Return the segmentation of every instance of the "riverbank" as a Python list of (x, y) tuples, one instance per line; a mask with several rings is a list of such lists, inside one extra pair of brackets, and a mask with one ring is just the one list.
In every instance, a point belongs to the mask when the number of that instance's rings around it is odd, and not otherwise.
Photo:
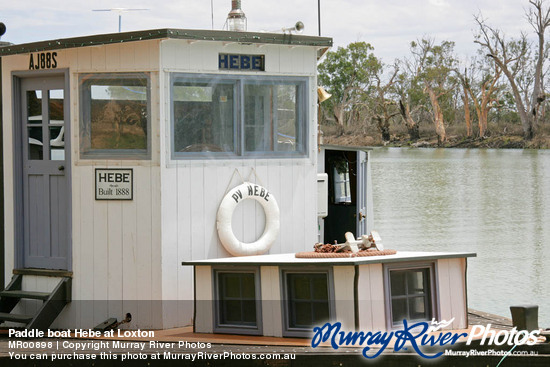
[(416, 141), (409, 140), (403, 137), (393, 136), (390, 141), (386, 142), (366, 134), (344, 134), (340, 135), (325, 135), (323, 143), (337, 145), (366, 146), (407, 147), (426, 148), (487, 148), (510, 149), (550, 149), (550, 136), (535, 137), (532, 141), (526, 141), (520, 136), (512, 136), (506, 135), (481, 138), (467, 138), (456, 136), (449, 136), (447, 142), (442, 145), (438, 144), (437, 138), (433, 137), (426, 139), (420, 139)]
[(373, 127), (362, 129), (356, 128), (344, 129), (331, 125), (322, 127), (324, 144), (358, 146), (369, 146), (435, 148), (486, 148), (509, 149), (550, 149), (550, 129), (545, 126), (531, 141), (524, 141), (520, 127), (503, 125), (488, 132), (488, 136), (482, 138), (476, 137), (467, 137), (462, 128), (449, 128), (447, 132), (447, 141), (443, 144), (438, 144), (437, 136), (428, 126), (420, 129), (420, 139), (412, 142), (402, 126), (393, 130), (389, 141), (383, 141), (379, 132)]

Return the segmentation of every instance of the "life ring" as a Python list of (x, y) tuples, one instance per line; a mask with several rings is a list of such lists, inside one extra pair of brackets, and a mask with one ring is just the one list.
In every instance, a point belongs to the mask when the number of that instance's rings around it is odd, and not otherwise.
[[(268, 190), (261, 186), (249, 182), (245, 182), (229, 191), (222, 200), (217, 213), (217, 228), (219, 239), (226, 250), (234, 256), (242, 256), (259, 255), (267, 252), (275, 241), (279, 232), (280, 224), (279, 220), (280, 214), (279, 208), (276, 199)], [(254, 199), (261, 204), (265, 212), (265, 229), (259, 239), (251, 243), (245, 243), (237, 239), (232, 230), (232, 219), (234, 211), (238, 204), (242, 201), (249, 198)]]

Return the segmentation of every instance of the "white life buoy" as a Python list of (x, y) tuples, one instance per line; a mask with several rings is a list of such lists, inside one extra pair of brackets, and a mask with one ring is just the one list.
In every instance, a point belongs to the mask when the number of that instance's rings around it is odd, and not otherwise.
[[(259, 255), (267, 252), (276, 239), (280, 227), (279, 218), (280, 214), (277, 202), (272, 194), (266, 189), (258, 185), (248, 182), (246, 182), (230, 190), (228, 194), (223, 198), (217, 213), (217, 229), (220, 240), (225, 249), (234, 256), (240, 256)], [(232, 219), (235, 208), (241, 201), (249, 198), (254, 199), (260, 203), (264, 209), (265, 213), (265, 229), (259, 239), (252, 243), (244, 243), (237, 239), (232, 230)]]

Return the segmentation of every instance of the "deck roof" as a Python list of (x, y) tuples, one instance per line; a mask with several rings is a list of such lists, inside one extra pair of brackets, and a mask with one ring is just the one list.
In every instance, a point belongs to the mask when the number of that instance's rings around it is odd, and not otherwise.
[(116, 33), (102, 34), (86, 36), (43, 41), (16, 45), (8, 45), (0, 48), (0, 56), (73, 48), (118, 43), (140, 41), (154, 39), (181, 39), (199, 41), (216, 41), (231, 42), (247, 44), (274, 44), (304, 46), (315, 46), (324, 50), (321, 54), (327, 49), (332, 46), (332, 38), (278, 33), (248, 32), (240, 32), (213, 30), (200, 30), (178, 29), (165, 28), (161, 29)]
[(236, 257), (188, 261), (181, 262), (183, 266), (192, 265), (256, 265), (263, 266), (296, 265), (356, 265), (376, 263), (388, 263), (414, 261), (425, 261), (441, 259), (458, 258), (476, 257), (476, 253), (466, 252), (415, 252), (399, 251), (393, 255), (359, 257), (337, 258), (296, 258), (294, 253)]

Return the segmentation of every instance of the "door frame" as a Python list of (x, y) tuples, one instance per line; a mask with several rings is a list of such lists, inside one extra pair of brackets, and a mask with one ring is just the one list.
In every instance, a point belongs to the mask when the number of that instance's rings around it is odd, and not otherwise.
[(21, 121), (22, 117), (21, 110), (22, 106), (21, 93), (21, 83), (23, 79), (46, 77), (60, 77), (64, 78), (65, 153), (67, 158), (67, 162), (65, 168), (65, 176), (67, 179), (67, 209), (68, 213), (67, 238), (67, 261), (65, 270), (72, 271), (72, 164), (71, 137), (72, 131), (71, 127), (72, 115), (70, 108), (70, 76), (69, 69), (51, 69), (36, 71), (12, 71), (12, 120), (13, 169), (14, 247), (14, 265), (15, 269), (21, 269), (25, 268), (24, 259), (24, 247), (25, 229), (23, 186), (24, 179), (23, 174), (23, 157), (22, 126)]
[[(329, 168), (325, 165), (327, 151), (350, 152), (355, 153), (357, 162), (356, 167), (357, 174), (355, 191), (356, 201), (354, 236), (358, 235), (365, 228), (366, 232), (362, 234), (368, 234), (373, 228), (373, 203), (370, 158), (371, 160), (370, 152), (372, 148), (360, 146), (321, 145), (320, 144), (321, 152), (318, 159), (318, 172), (329, 173), (329, 180), (332, 175), (328, 172)], [(323, 218), (319, 223), (319, 228), (320, 242), (327, 243), (325, 236), (325, 221)], [(361, 201), (365, 201), (366, 205), (364, 214), (367, 217), (360, 221), (358, 220), (359, 212), (363, 209), (358, 206)], [(333, 182), (329, 182), (328, 185), (333, 185)], [(360, 170), (362, 165), (365, 170)]]

